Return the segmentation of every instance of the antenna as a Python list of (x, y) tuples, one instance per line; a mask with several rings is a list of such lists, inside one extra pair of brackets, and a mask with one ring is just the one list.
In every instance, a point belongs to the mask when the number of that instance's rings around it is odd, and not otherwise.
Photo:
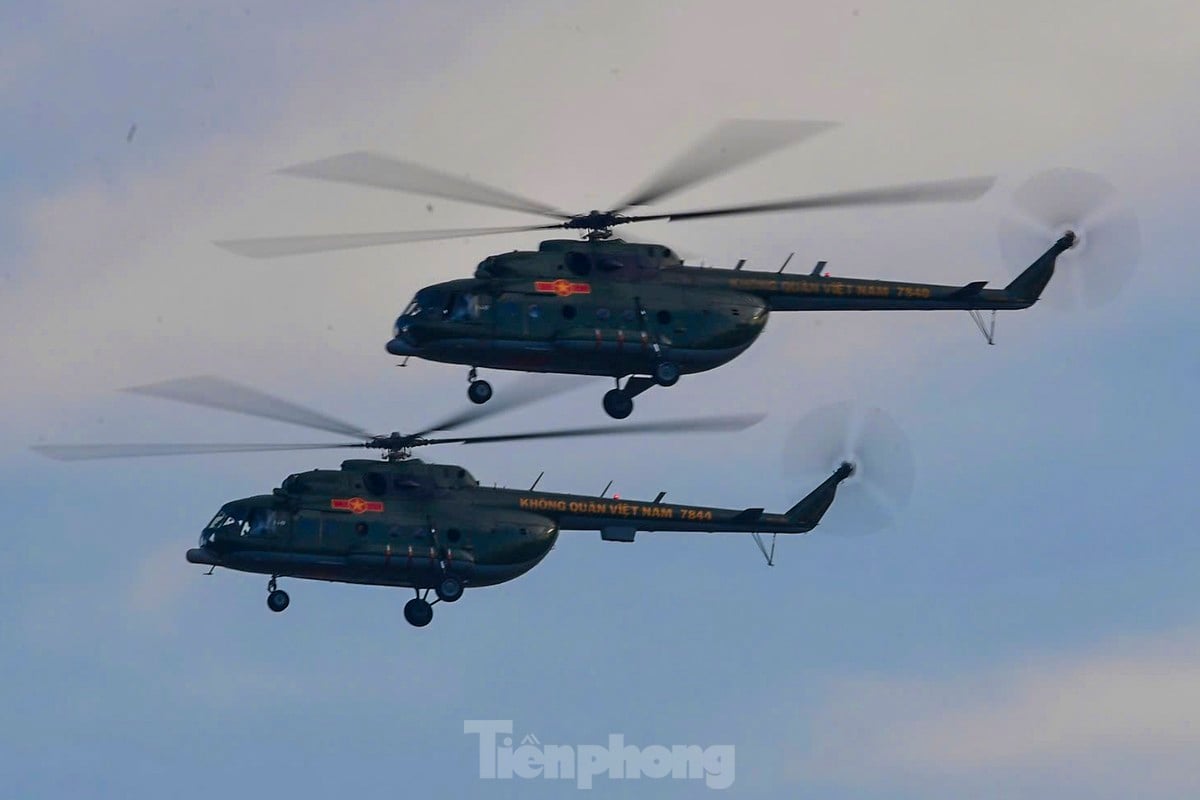
[(530, 487), (528, 491), (534, 491), (534, 490), (544, 475), (544, 470), (539, 473), (539, 474), (533, 483)]
[(599, 496), (602, 497), (606, 496), (613, 482), (611, 479), (606, 485), (604, 489)]
[(777, 272), (777, 274), (781, 274), (783, 272), (790, 262), (790, 261), (795, 254), (794, 250), (793, 252), (789, 254)]

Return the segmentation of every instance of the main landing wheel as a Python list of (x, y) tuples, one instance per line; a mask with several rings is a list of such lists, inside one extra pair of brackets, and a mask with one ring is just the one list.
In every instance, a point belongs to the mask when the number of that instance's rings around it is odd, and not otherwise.
[(430, 603), (418, 597), (412, 599), (407, 602), (404, 608), (404, 616), (407, 622), (416, 627), (423, 627), (428, 625), (432, 620), (433, 614), (433, 610)]
[(493, 390), (490, 384), (486, 380), (474, 380), (469, 384), (468, 393), (468, 397), (474, 404), (482, 404), (490, 400), (493, 394)]
[(655, 365), (653, 373), (653, 378), (658, 385), (665, 387), (673, 386), (679, 379), (681, 373), (679, 367), (674, 363), (670, 361), (662, 361)]
[(615, 419), (625, 419), (632, 413), (633, 407), (633, 400), (626, 392), (620, 389), (610, 389), (603, 397), (603, 407), (606, 413), (611, 417)]
[(267, 601), (268, 608), (272, 611), (277, 613), (283, 611), (289, 606), (290, 598), (286, 591), (278, 589), (274, 589), (268, 594)]
[(462, 597), (464, 589), (462, 582), (456, 578), (452, 577), (445, 577), (435, 589), (435, 593), (439, 600), (450, 603), (456, 601)]

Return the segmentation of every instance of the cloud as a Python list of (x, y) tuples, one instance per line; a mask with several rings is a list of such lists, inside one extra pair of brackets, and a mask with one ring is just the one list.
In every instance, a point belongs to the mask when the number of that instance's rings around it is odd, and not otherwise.
[(1175, 797), (1200, 783), (1200, 630), (1187, 630), (1154, 636), (1119, 640), (1085, 653), (1062, 656), (1038, 656), (964, 675), (928, 680), (877, 678), (846, 679), (835, 683), (812, 723), (817, 743), (799, 769), (807, 780), (814, 776), (859, 785), (916, 785), (974, 792), (986, 786), (985, 796), (1008, 796), (1013, 787), (1033, 785), (1057, 790)]

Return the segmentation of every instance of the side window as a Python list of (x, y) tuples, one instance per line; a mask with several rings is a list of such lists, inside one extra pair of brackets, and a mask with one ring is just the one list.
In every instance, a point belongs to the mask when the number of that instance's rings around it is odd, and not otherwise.
[(363, 475), (362, 482), (364, 488), (366, 492), (374, 496), (381, 496), (387, 493), (387, 482), (386, 478), (383, 474), (375, 472), (368, 472)]
[(477, 294), (473, 293), (468, 295), (468, 314), (471, 319), (477, 320), (487, 314), (491, 307), (491, 297), (484, 294)]
[(258, 537), (272, 535), (281, 530), (286, 525), (287, 517), (286, 512), (278, 512), (272, 509), (260, 508), (254, 508), (249, 513), (243, 529), (243, 536)]
[(587, 254), (579, 252), (569, 252), (566, 256), (565, 260), (567, 269), (577, 276), (585, 276), (589, 274), (591, 269), (591, 259)]

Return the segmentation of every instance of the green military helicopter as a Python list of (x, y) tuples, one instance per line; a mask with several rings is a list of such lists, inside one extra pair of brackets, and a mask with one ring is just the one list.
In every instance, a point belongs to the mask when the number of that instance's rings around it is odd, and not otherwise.
[[(557, 218), (559, 222), (526, 226), (233, 240), (217, 244), (247, 257), (266, 258), (406, 242), (557, 229), (581, 231), (583, 238), (543, 240), (538, 249), (493, 255), (480, 262), (473, 277), (422, 288), (396, 321), (387, 351), (394, 355), (470, 366), (468, 398), (481, 405), (493, 396), (492, 386), (478, 377), (478, 368), (607, 376), (618, 382), (602, 399), (608, 415), (622, 420), (633, 411), (633, 397), (656, 385), (673, 386), (682, 375), (714, 369), (743, 353), (760, 336), (772, 311), (851, 310), (968, 310), (990, 344), (994, 342), (995, 311), (1024, 309), (1036, 303), (1054, 272), (1057, 257), (1077, 244), (1077, 227), (1107, 204), (1112, 191), (1101, 179), (1081, 173), (1057, 173), (1029, 190), (1028, 216), (1041, 224), (1032, 246), (1023, 235), (1028, 225), (1007, 239), (1022, 260), (1033, 256), (1050, 240), (1054, 243), (1002, 289), (986, 289), (986, 281), (944, 285), (837, 277), (826, 274), (823, 260), (807, 274), (783, 274), (788, 262), (774, 272), (706, 268), (687, 266), (668, 246), (613, 239), (613, 228), (630, 223), (658, 220), (675, 221), (780, 211), (975, 200), (994, 184), (991, 177), (920, 183), (683, 212), (632, 215), (627, 209), (655, 202), (708, 178), (828, 129), (830, 123), (738, 120), (724, 124), (612, 209), (575, 215), (476, 182), (376, 154), (353, 153), (287, 168), (285, 174), (430, 195)], [(1124, 274), (1136, 259), (1125, 219), (1114, 225), (1109, 219), (1099, 237), (1114, 271)], [(1048, 205), (1040, 200), (1048, 188), (1065, 202)], [(992, 311), (990, 324), (981, 314)]]
[(832, 502), (839, 485), (856, 471), (852, 463), (843, 460), (821, 484), (784, 513), (767, 513), (761, 508), (731, 509), (664, 503), (662, 492), (652, 501), (632, 501), (606, 496), (549, 493), (530, 490), (486, 488), (461, 466), (427, 463), (410, 456), (414, 448), (435, 444), (499, 442), (550, 438), (681, 431), (738, 431), (758, 422), (758, 414), (480, 436), (430, 438), (429, 433), (449, 430), (546, 393), (542, 391), (456, 414), (416, 433), (379, 435), (262, 392), (219, 378), (198, 376), (130, 389), (138, 393), (282, 421), (354, 438), (346, 444), (150, 444), (38, 446), (33, 449), (60, 460), (331, 448), (374, 448), (384, 452), (382, 460), (344, 460), (339, 470), (319, 469), (289, 475), (273, 493), (227, 502), (202, 531), (198, 547), (186, 551), (190, 563), (269, 575), (267, 605), (275, 613), (287, 609), (291, 598), (276, 582), (283, 577), (414, 588), (417, 595), (403, 608), (407, 622), (422, 627), (432, 620), (432, 601), (456, 602), (467, 589), (511, 581), (534, 567), (550, 552), (562, 530), (596, 530), (607, 541), (632, 542), (637, 531), (749, 532), (763, 549), (759, 534), (811, 532)]

